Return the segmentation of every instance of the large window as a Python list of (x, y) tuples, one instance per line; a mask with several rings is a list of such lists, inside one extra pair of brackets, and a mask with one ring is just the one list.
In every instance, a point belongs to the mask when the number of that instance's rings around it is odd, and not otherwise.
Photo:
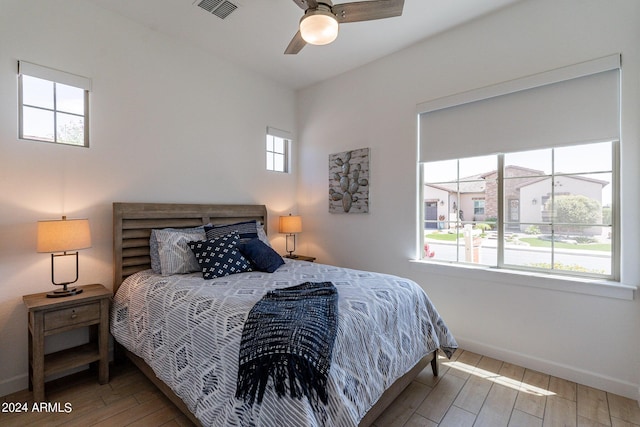
[(422, 257), (442, 261), (480, 264), (485, 266), (612, 278), (614, 274), (616, 239), (614, 195), (617, 189), (615, 163), (618, 143), (604, 142), (433, 162), (423, 162), (423, 196), (425, 201), (438, 201), (435, 211), (426, 212), (422, 236), (425, 249)]
[(620, 280), (619, 170), (620, 130), (620, 54), (598, 59), (427, 102), (418, 106), (420, 182), (419, 189), (419, 258), (452, 263), (465, 263), (499, 269), (519, 270)]
[(88, 147), (89, 143), (88, 121), (89, 111), (89, 91), (91, 82), (86, 78), (25, 62), (20, 60), (19, 65), (19, 139), (50, 142)]
[(288, 132), (287, 132), (272, 128), (267, 128), (266, 143), (266, 169), (271, 171), (280, 172), (289, 172), (289, 155), (291, 139)]

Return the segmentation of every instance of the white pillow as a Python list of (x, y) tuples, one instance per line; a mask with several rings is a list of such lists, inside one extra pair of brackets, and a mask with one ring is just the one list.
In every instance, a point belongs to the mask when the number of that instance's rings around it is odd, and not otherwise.
[(257, 231), (258, 239), (270, 247), (271, 247), (269, 240), (264, 229), (264, 225), (260, 222), (257, 222)]
[(154, 231), (158, 244), (158, 250), (160, 261), (161, 275), (182, 274), (202, 271), (201, 268), (188, 244), (191, 241), (205, 240), (204, 228), (201, 230), (171, 230), (167, 229)]

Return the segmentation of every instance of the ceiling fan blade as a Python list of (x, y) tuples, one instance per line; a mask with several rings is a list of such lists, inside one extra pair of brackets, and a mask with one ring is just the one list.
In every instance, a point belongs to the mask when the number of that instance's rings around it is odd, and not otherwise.
[(293, 0), (300, 8), (306, 11), (307, 9), (312, 8), (316, 8), (318, 2), (315, 0)]
[(302, 50), (306, 44), (305, 40), (302, 37), (300, 31), (298, 31), (293, 38), (287, 47), (284, 53), (287, 54), (296, 54)]
[(363, 1), (333, 5), (332, 10), (336, 17), (339, 23), (344, 23), (364, 21), (380, 19), (398, 16), (402, 15), (404, 0), (379, 0), (375, 1)]

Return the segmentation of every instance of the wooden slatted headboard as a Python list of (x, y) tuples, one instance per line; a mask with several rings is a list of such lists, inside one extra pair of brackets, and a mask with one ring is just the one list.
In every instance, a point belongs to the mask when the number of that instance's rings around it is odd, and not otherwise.
[(209, 223), (218, 225), (251, 220), (257, 220), (263, 222), (266, 233), (267, 215), (266, 205), (182, 204), (156, 203), (113, 203), (113, 217), (114, 285), (113, 292), (115, 293), (124, 279), (134, 273), (151, 267), (149, 252), (149, 239), (152, 229), (172, 227), (177, 228), (193, 227)]

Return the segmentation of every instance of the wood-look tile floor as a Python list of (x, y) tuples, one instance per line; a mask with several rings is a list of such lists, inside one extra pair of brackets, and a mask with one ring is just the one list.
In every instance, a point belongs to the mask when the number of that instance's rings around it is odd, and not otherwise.
[[(640, 410), (636, 401), (507, 363), (467, 351), (459, 350), (451, 360), (440, 358), (440, 376), (432, 377), (430, 366), (426, 368), (375, 422), (376, 427), (515, 426), (640, 426)], [(2, 402), (26, 402), (31, 410), (27, 413), (0, 413), (0, 426), (106, 426), (110, 427), (127, 426), (192, 426), (189, 420), (144, 377), (136, 367), (127, 362), (111, 367), (111, 381), (107, 384), (99, 386), (94, 373), (84, 372), (47, 383), (47, 395), (51, 402), (61, 402), (62, 412), (33, 413), (31, 393), (26, 390), (3, 397)], [(63, 405), (67, 402), (71, 404), (71, 411), (65, 414)]]

